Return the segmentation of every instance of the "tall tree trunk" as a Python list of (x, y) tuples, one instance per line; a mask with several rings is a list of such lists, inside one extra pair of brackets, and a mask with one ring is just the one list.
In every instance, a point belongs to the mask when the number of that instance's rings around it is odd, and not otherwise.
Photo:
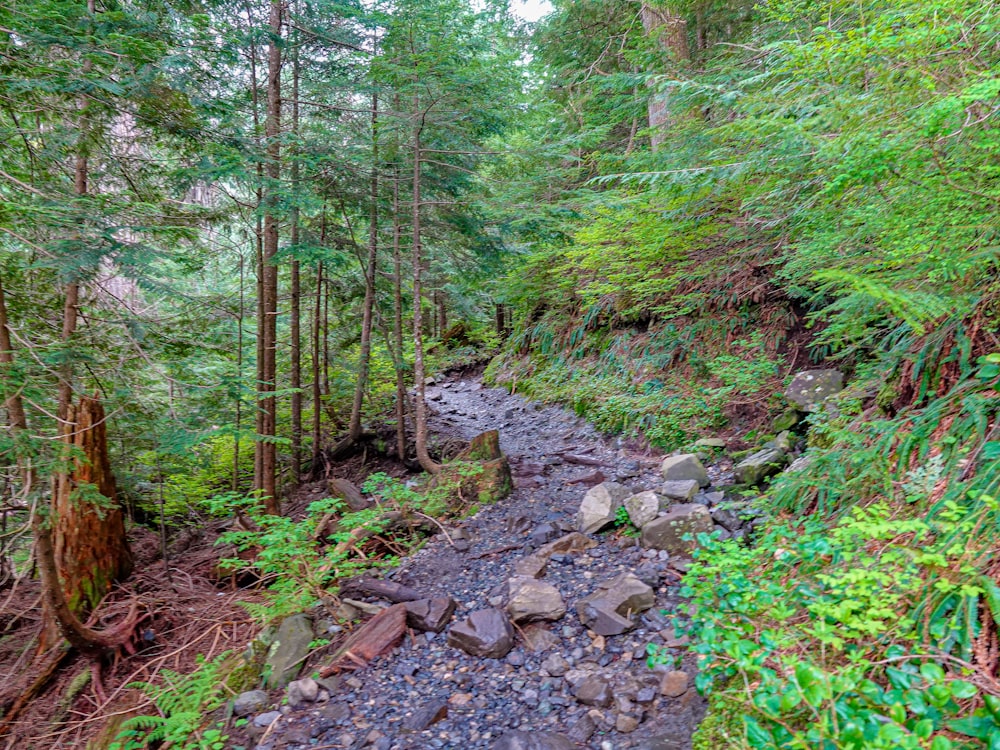
[(75, 616), (86, 616), (110, 590), (113, 581), (125, 578), (131, 570), (132, 559), (125, 535), (124, 516), (117, 498), (114, 476), (111, 471), (107, 450), (105, 418), (103, 407), (97, 398), (82, 397), (75, 408), (71, 408), (66, 422), (62, 427), (62, 442), (67, 451), (61, 460), (72, 461), (72, 471), (61, 471), (55, 475), (53, 491), (54, 541), (55, 563), (67, 605)]
[(277, 495), (276, 412), (276, 339), (278, 276), (276, 257), (278, 246), (278, 220), (276, 214), (277, 194), (280, 177), (280, 146), (278, 138), (280, 133), (281, 93), (280, 86), (281, 60), (282, 0), (271, 0), (269, 20), (271, 39), (268, 49), (267, 111), (265, 126), (267, 191), (265, 203), (263, 249), (263, 319), (258, 323), (263, 340), (263, 362), (260, 386), (264, 392), (261, 402), (262, 420), (261, 440), (257, 443), (261, 458), (261, 474), (259, 488), (267, 513), (280, 514), (280, 502)]
[(430, 457), (427, 446), (428, 438), (423, 341), (423, 328), (421, 286), (422, 265), (421, 210), (421, 168), (422, 152), (421, 147), (422, 119), (419, 115), (419, 100), (417, 100), (415, 110), (418, 114), (414, 124), (413, 139), (412, 238), (413, 312), (414, 371), (415, 391), (415, 444), (417, 458), (422, 468), (429, 473), (434, 474), (440, 472), (441, 466)]
[[(690, 53), (687, 38), (687, 25), (684, 18), (669, 8), (653, 8), (643, 2), (641, 9), (641, 18), (646, 35), (656, 40), (659, 45), (671, 57), (671, 63), (675, 65), (690, 60)], [(669, 104), (664, 94), (654, 92), (650, 97), (648, 105), (648, 115), (650, 131), (651, 149), (655, 152), (669, 135)]]
[[(293, 255), (290, 268), (291, 306), (290, 312), (291, 404), (291, 472), (293, 484), (297, 486), (300, 480), (302, 457), (302, 400), (301, 363), (301, 296), (300, 263), (295, 255), (298, 251), (300, 211), (298, 204), (299, 196), (300, 166), (297, 152), (292, 154), (291, 177), (293, 196), (290, 221), (290, 239)], [(299, 129), (299, 88), (300, 68), (298, 46), (296, 43), (293, 62), (292, 105), (292, 131), (297, 137)]]
[(403, 339), (402, 264), (400, 243), (402, 226), (399, 201), (399, 184), (400, 176), (398, 166), (394, 169), (393, 192), (393, 338), (395, 350), (396, 401), (395, 405), (397, 453), (401, 461), (405, 460), (407, 448), (406, 431), (406, 391), (404, 366), (405, 362)]
[[(14, 353), (8, 323), (8, 318), (2, 278), (0, 278), (0, 373), (11, 368), (14, 363)], [(13, 432), (23, 431), (27, 429), (27, 420), (19, 390), (12, 389), (11, 395), (6, 398), (4, 405), (8, 416), (9, 424)]]
[[(264, 338), (263, 334), (264, 306), (264, 280), (263, 219), (261, 213), (264, 199), (263, 184), (264, 173), (262, 164), (258, 162), (256, 170), (255, 261), (254, 265), (256, 284), (255, 294), (256, 306), (255, 376), (254, 393), (258, 395), (262, 388), (262, 380), (264, 361)], [(262, 483), (262, 452), (260, 448), (260, 441), (264, 428), (264, 418), (259, 396), (255, 394), (254, 407), (254, 421), (255, 425), (253, 489), (258, 491)], [(258, 148), (260, 147), (260, 100), (257, 67), (257, 46), (255, 42), (250, 48), (252, 118), (254, 134)], [(253, 16), (248, 4), (247, 11), (248, 24), (253, 27)]]
[(370, 181), (369, 231), (367, 265), (365, 269), (365, 285), (358, 371), (350, 419), (348, 440), (357, 441), (362, 435), (362, 410), (364, 395), (369, 377), (374, 306), (378, 243), (378, 191), (379, 187), (378, 170), (378, 96), (373, 92), (371, 125), (372, 137), (372, 169)]
[[(312, 366), (312, 472), (315, 477), (321, 450), (321, 369), (320, 371), (322, 309), (323, 277), (323, 264), (321, 260), (317, 265), (317, 271), (316, 292), (313, 315)], [(321, 236), (321, 244), (325, 239), (325, 231)]]
[(239, 301), (237, 321), (236, 382), (237, 393), (236, 391), (234, 431), (233, 456), (231, 490), (236, 493), (240, 487), (239, 478), (240, 448), (242, 422), (243, 354), (243, 328), (245, 313), (245, 293), (244, 289), (245, 275), (243, 250), (240, 250), (239, 263)]

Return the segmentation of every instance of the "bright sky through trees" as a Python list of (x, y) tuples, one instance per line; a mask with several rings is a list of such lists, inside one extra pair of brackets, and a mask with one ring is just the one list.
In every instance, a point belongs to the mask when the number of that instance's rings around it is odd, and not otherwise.
[(515, 0), (512, 4), (512, 10), (514, 14), (528, 21), (534, 22), (552, 11), (552, 7), (548, 0)]

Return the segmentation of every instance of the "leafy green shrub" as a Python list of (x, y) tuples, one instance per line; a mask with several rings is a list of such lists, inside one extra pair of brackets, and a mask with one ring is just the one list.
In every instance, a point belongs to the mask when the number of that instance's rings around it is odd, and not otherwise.
[[(751, 548), (705, 535), (683, 590), (697, 605), (691, 631), (700, 660), (698, 688), (742, 705), (744, 740), (753, 748), (907, 748), (929, 750), (1000, 747), (1000, 700), (992, 688), (990, 651), (1000, 614), (1000, 588), (995, 579), (995, 540), (1000, 527), (1000, 466), (982, 457), (994, 443), (989, 426), (997, 415), (996, 374), (985, 357), (977, 373), (925, 407), (891, 420), (821, 419), (812, 427), (826, 432), (827, 449), (810, 451), (811, 465), (799, 472), (782, 475), (758, 504), (773, 519)], [(819, 514), (797, 518), (807, 508)]]

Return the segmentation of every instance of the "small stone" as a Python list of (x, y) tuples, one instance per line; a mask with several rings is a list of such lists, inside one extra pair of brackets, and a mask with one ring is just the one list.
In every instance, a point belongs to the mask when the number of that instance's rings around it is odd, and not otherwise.
[(287, 694), (288, 704), (294, 708), (300, 708), (309, 703), (316, 702), (319, 694), (320, 686), (316, 681), (310, 678), (303, 678), (289, 683), (287, 690)]
[(456, 602), (449, 596), (405, 602), (407, 625), (415, 630), (434, 633), (441, 632), (451, 620), (457, 606)]
[(520, 667), (524, 665), (526, 660), (522, 651), (518, 650), (514, 650), (508, 654), (505, 661), (512, 666), (516, 667)]
[(271, 711), (257, 715), (252, 722), (256, 726), (265, 728), (271, 725), (272, 723), (281, 718), (282, 714), (278, 711)]
[(596, 533), (615, 523), (617, 510), (631, 493), (625, 486), (612, 482), (604, 482), (591, 488), (585, 495), (581, 503), (578, 515), (578, 528), (581, 533), (586, 534)]
[(660, 693), (665, 696), (670, 697), (678, 697), (684, 694), (688, 688), (688, 676), (686, 672), (678, 670), (674, 670), (666, 673), (662, 679), (660, 687)]
[(555, 677), (560, 677), (566, 674), (570, 667), (570, 665), (562, 655), (555, 653), (546, 658), (541, 664), (541, 669), (545, 670), (551, 675)]
[(513, 647), (514, 631), (509, 621), (501, 610), (492, 608), (475, 611), (464, 620), (455, 623), (448, 632), (447, 641), (448, 645), (458, 648), (473, 656), (489, 658), (503, 658)]
[(655, 492), (647, 491), (629, 496), (624, 503), (630, 521), (635, 527), (640, 528), (655, 518), (659, 511), (661, 502), (659, 497)]
[(734, 477), (739, 483), (755, 486), (760, 485), (763, 480), (780, 472), (789, 462), (788, 454), (780, 448), (774, 447), (761, 450), (747, 457), (734, 467)]
[(676, 456), (669, 456), (663, 459), (660, 470), (664, 481), (695, 480), (703, 487), (709, 485), (709, 479), (706, 471), (700, 460), (693, 453)]
[(262, 690), (252, 690), (241, 693), (234, 698), (233, 707), (233, 713), (240, 718), (261, 711), (266, 708), (269, 702), (268, 694)]
[(593, 718), (588, 713), (579, 717), (569, 731), (568, 736), (574, 742), (582, 744), (587, 742), (597, 729), (597, 725)]
[(696, 441), (694, 445), (697, 447), (703, 447), (724, 449), (727, 444), (725, 440), (720, 438), (703, 438)]
[(837, 370), (831, 369), (802, 371), (796, 374), (785, 391), (786, 398), (800, 410), (810, 412), (819, 411), (825, 401), (843, 390), (843, 374)]
[(423, 731), (435, 723), (444, 719), (448, 714), (448, 703), (445, 701), (434, 701), (418, 709), (412, 714), (404, 719), (403, 724), (404, 727), (415, 731)]
[(560, 593), (553, 585), (533, 578), (520, 576), (510, 579), (509, 601), (506, 609), (515, 623), (542, 620), (556, 621), (566, 614), (566, 606)]
[(465, 707), (471, 703), (474, 697), (472, 693), (455, 693), (449, 698), (448, 703), (457, 708)]
[(632, 573), (624, 573), (613, 579), (600, 584), (595, 592), (577, 601), (576, 609), (582, 623), (599, 635), (608, 636), (621, 634), (635, 627), (637, 623), (635, 616), (653, 606), (655, 600), (653, 590)]
[[(658, 517), (643, 528), (640, 541), (644, 547), (665, 551), (669, 554), (688, 555), (697, 545), (697, 534), (711, 532), (713, 527), (711, 515), (705, 506), (693, 503), (676, 505), (670, 508), (665, 515)], [(685, 540), (685, 535), (690, 535), (691, 539)]]
[(636, 730), (639, 725), (639, 720), (631, 715), (623, 714), (619, 714), (616, 720), (616, 730), (623, 733), (630, 733)]
[(653, 688), (647, 687), (639, 690), (636, 697), (636, 701), (641, 704), (651, 703), (655, 700), (656, 692)]
[(611, 687), (608, 681), (599, 675), (589, 675), (573, 689), (573, 696), (581, 703), (587, 705), (605, 707), (610, 706), (612, 699)]
[(691, 501), (697, 494), (700, 486), (697, 480), (693, 479), (686, 480), (676, 480), (664, 482), (660, 487), (660, 494), (671, 500), (683, 503)]

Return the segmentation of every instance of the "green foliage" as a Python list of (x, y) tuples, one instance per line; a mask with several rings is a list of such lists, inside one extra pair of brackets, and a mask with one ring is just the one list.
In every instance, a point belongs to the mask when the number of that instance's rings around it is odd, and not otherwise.
[(227, 746), (228, 736), (224, 734), (221, 725), (206, 728), (206, 714), (220, 707), (227, 698), (224, 688), (227, 670), (232, 667), (233, 662), (227, 651), (208, 662), (199, 656), (199, 668), (186, 676), (166, 669), (160, 670), (160, 684), (135, 683), (130, 686), (139, 689), (154, 702), (160, 714), (135, 716), (125, 720), (109, 750), (142, 750), (163, 743), (179, 750), (221, 750)]
[(537, 356), (521, 359), (497, 359), (487, 369), (486, 378), (540, 400), (564, 403), (606, 433), (642, 434), (655, 445), (671, 449), (690, 442), (700, 435), (722, 427), (726, 422), (726, 411), (732, 401), (779, 388), (780, 357), (766, 354), (759, 334), (734, 342), (716, 356), (706, 356), (704, 349), (697, 358), (692, 356), (689, 364), (705, 381), (693, 384), (690, 371), (660, 372), (666, 337), (632, 337), (624, 333), (610, 340), (599, 331), (581, 337), (576, 344), (582, 351), (579, 361), (547, 353), (543, 338)]
[[(305, 518), (298, 521), (284, 516), (271, 515), (261, 512), (260, 504), (255, 497), (229, 493), (213, 497), (211, 503), (220, 512), (244, 511), (252, 521), (257, 531), (232, 531), (221, 534), (217, 543), (234, 545), (238, 551), (252, 553), (250, 562), (237, 558), (220, 560), (221, 567), (235, 572), (245, 570), (259, 575), (267, 585), (268, 603), (262, 606), (249, 601), (244, 605), (251, 615), (265, 622), (303, 611), (319, 603), (335, 611), (336, 582), (364, 567), (371, 567), (372, 563), (353, 557), (349, 548), (340, 548), (338, 543), (349, 541), (351, 529), (363, 527), (377, 534), (385, 529), (389, 522), (378, 508), (355, 512), (344, 512), (346, 506), (341, 500), (326, 498), (309, 504)], [(337, 519), (337, 530), (326, 539), (317, 539), (317, 531), (334, 515)]]
[[(783, 475), (757, 504), (771, 518), (752, 548), (706, 536), (684, 583), (697, 608), (691, 630), (700, 659), (699, 689), (724, 693), (724, 703), (742, 703), (746, 743), (759, 748), (928, 748), (991, 747), (1000, 730), (994, 697), (980, 687), (981, 654), (977, 645), (1000, 615), (1000, 597), (991, 570), (996, 529), (1000, 527), (1000, 474), (995, 463), (980, 458), (989, 438), (986, 423), (996, 408), (992, 381), (975, 378), (958, 383), (949, 393), (893, 422), (815, 425), (828, 431), (826, 450), (811, 452), (812, 463), (800, 472)], [(823, 513), (796, 519), (777, 514), (818, 507)]]

